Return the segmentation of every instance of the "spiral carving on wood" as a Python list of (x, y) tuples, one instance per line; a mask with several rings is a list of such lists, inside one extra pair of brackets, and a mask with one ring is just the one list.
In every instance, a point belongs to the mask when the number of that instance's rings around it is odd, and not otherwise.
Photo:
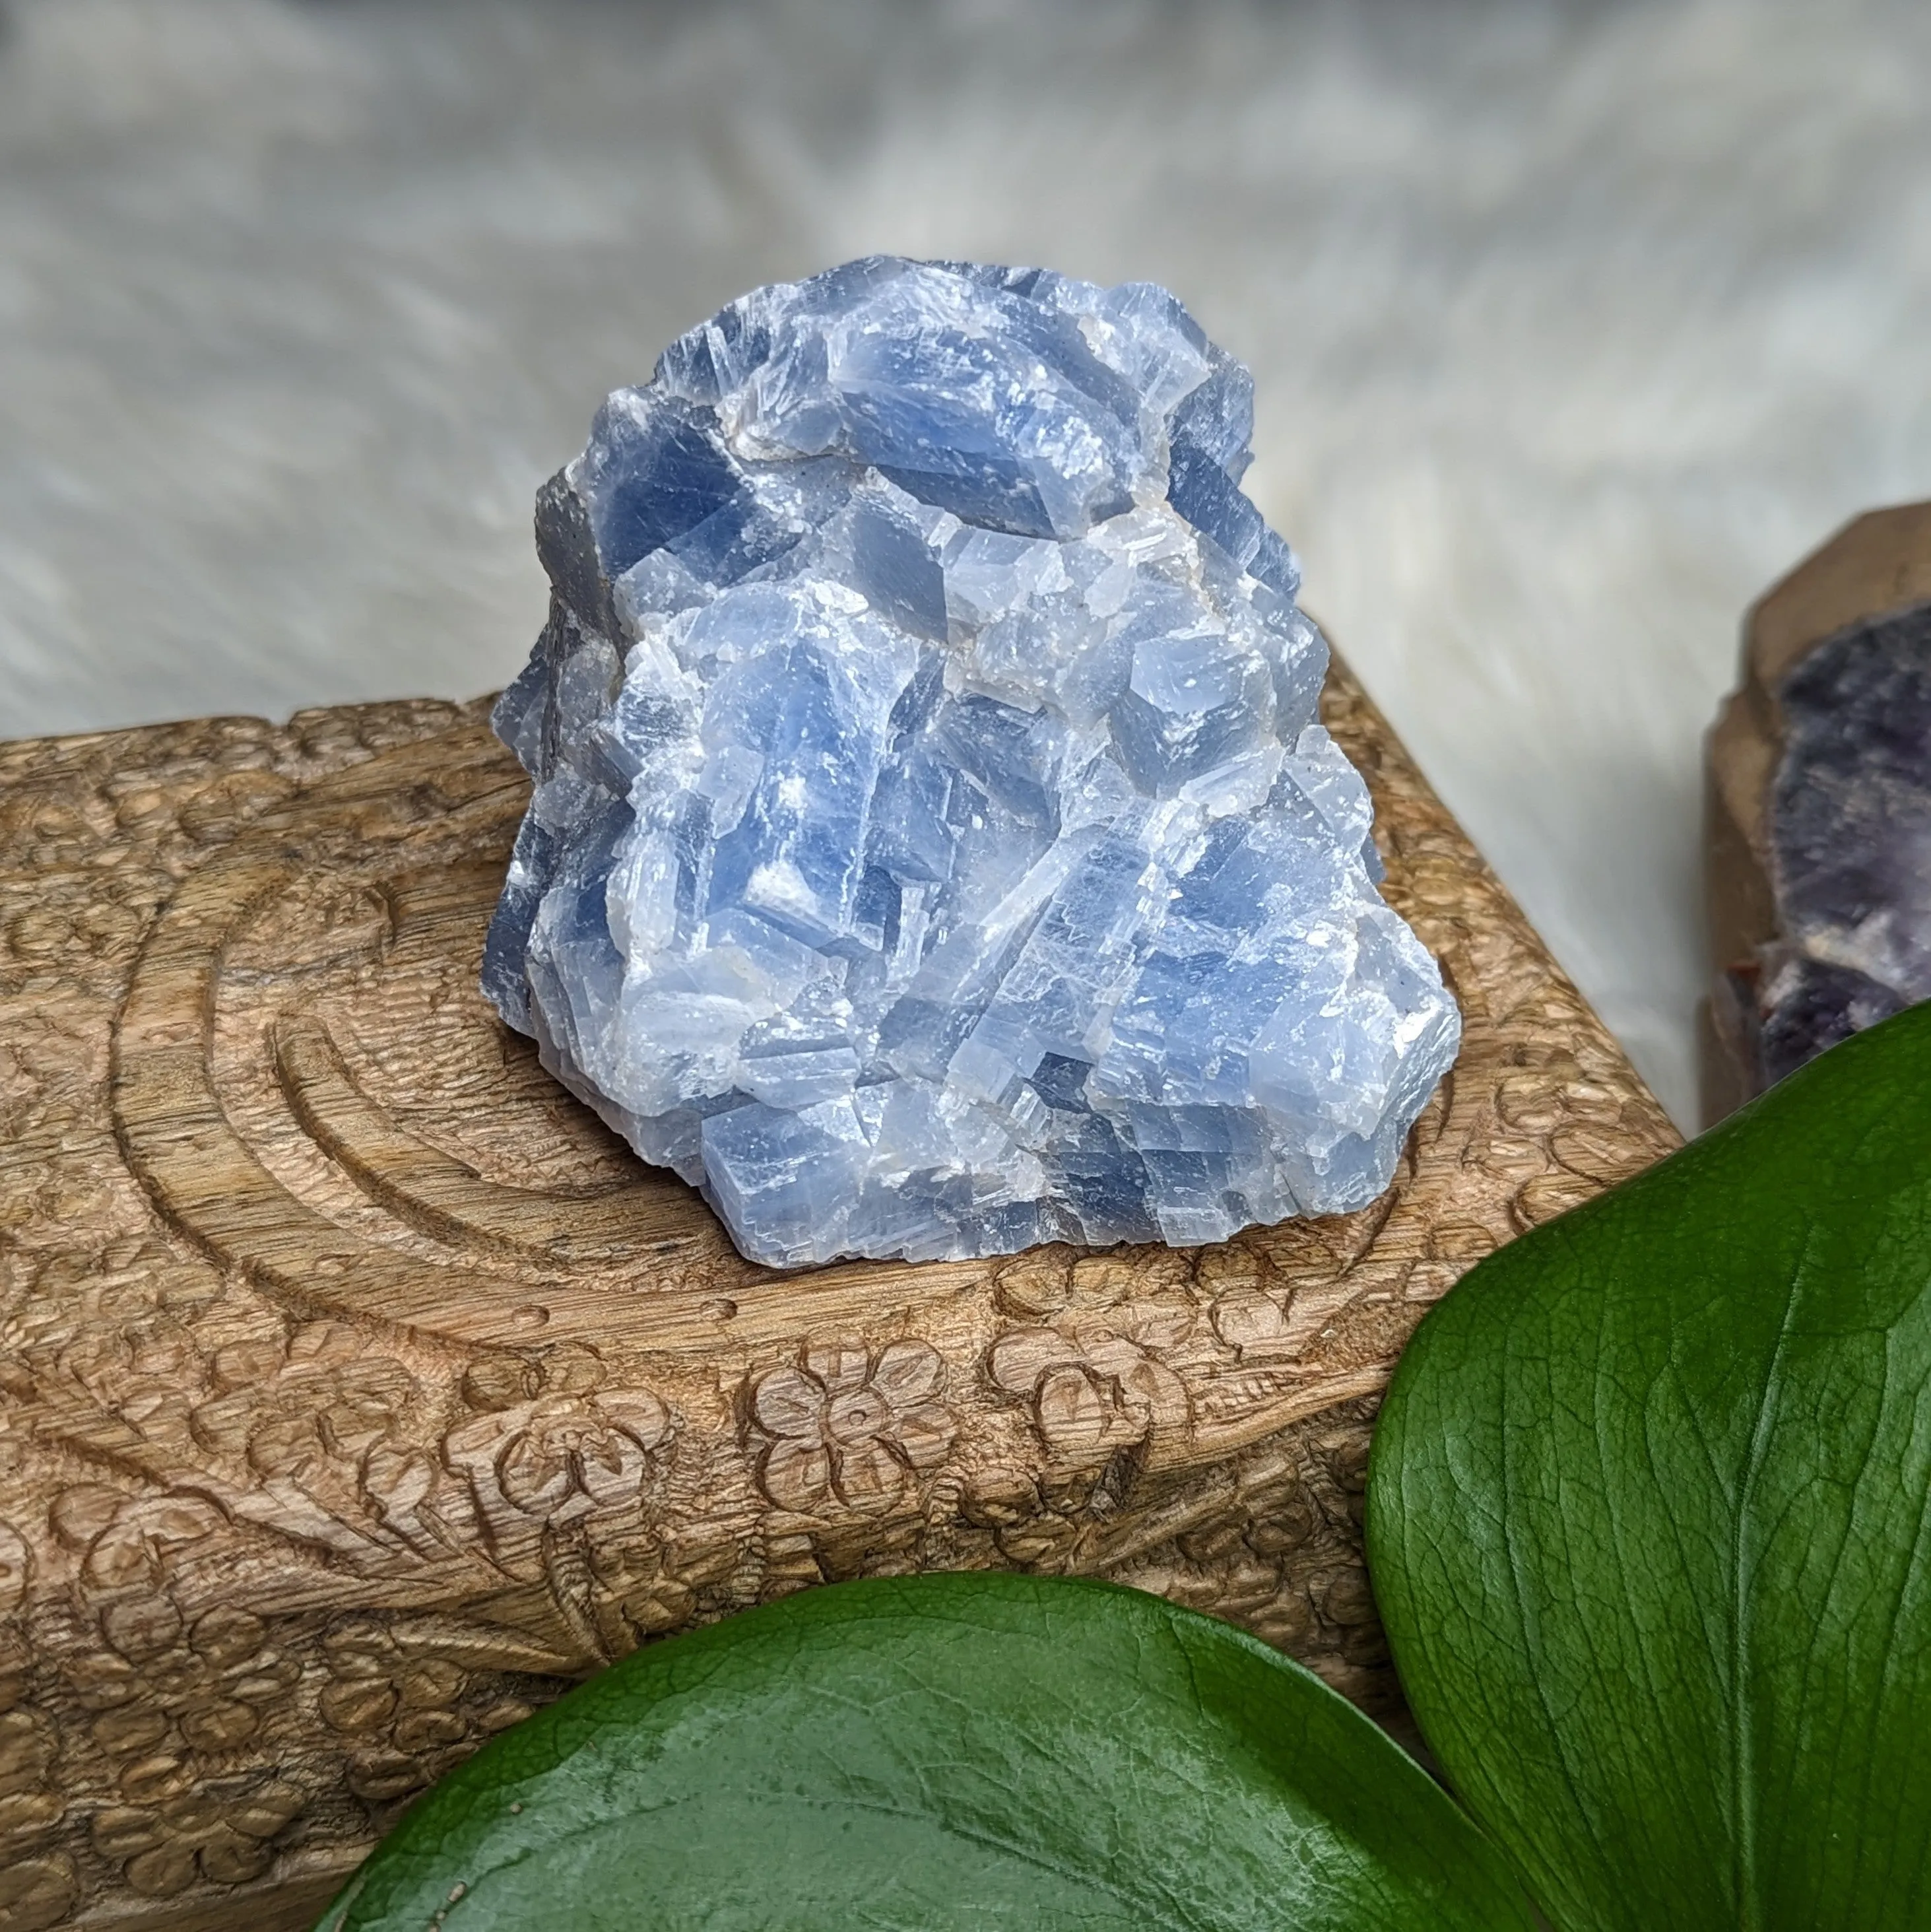
[(1254, 1232), (1210, 1250), (1044, 1249), (985, 1262), (849, 1264), (781, 1276), (743, 1262), (690, 1190), (638, 1164), (497, 1025), (474, 987), (481, 934), (526, 793), (475, 706), (394, 704), (300, 715), (284, 728), (235, 719), (0, 747), (0, 1932), (58, 1926), (298, 1924), (412, 1794), (538, 1702), (638, 1642), (808, 1584), (866, 1573), (988, 1564), (1114, 1576), (1243, 1622), (1374, 1709), (1396, 1697), (1361, 1562), (1358, 1525), (1370, 1419), (1392, 1362), (1421, 1313), (1481, 1254), (1668, 1151), (1675, 1138), (1653, 1102), (1352, 682), (1336, 673), (1327, 719), (1375, 790), (1390, 898), (1444, 963), (1468, 1023), (1462, 1059), (1419, 1123), (1391, 1192), (1359, 1215)]

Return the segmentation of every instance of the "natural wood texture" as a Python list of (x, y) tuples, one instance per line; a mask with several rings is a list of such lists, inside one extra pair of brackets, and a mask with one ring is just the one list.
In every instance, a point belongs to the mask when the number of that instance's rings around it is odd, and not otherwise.
[(1393, 1361), (1420, 1314), (1478, 1256), (1668, 1151), (1675, 1138), (1656, 1105), (1354, 685), (1337, 675), (1328, 721), (1375, 789), (1390, 898), (1441, 958), (1467, 1018), (1462, 1060), (1423, 1117), (1390, 1195), (1358, 1215), (1258, 1232), (1207, 1251), (1045, 1250), (988, 1262), (768, 1274), (742, 1261), (688, 1190), (637, 1164), (496, 1023), (474, 988), (481, 935), (526, 790), (475, 706), (392, 705), (301, 714), (285, 728), (235, 718), (1, 748), (0, 1012), (0, 1927), (267, 1928), (300, 1922), (414, 1792), (529, 1708), (641, 1640), (823, 1580), (921, 1567), (1006, 1566), (1111, 1576), (1233, 1618), (1375, 1708), (1395, 1700), (1357, 1532), (1371, 1415)]
[(1744, 618), (1738, 688), (1726, 701), (1708, 736), (1705, 771), (1705, 894), (1710, 957), (1720, 993), (1703, 1004), (1699, 1016), (1702, 1114), (1711, 1125), (1752, 1096), (1756, 1083), (1737, 1011), (1724, 994), (1723, 974), (1753, 963), (1759, 947), (1778, 936), (1768, 817), (1771, 792), (1783, 754), (1786, 727), (1778, 694), (1789, 675), (1810, 650), (1851, 625), (1931, 601), (1931, 502), (1873, 511), (1855, 518), (1770, 589)]

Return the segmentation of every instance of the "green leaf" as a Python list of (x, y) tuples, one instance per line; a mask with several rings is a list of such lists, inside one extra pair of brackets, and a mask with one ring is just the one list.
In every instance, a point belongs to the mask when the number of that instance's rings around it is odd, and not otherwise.
[(1661, 1166), (1486, 1260), (1426, 1320), (1402, 1362), (1383, 1411), (1371, 1465), (1368, 1522), (1371, 1571), (1405, 1688), (1451, 1784), (1519, 1861), (1544, 1906), (1563, 1928), (1874, 1932), (1931, 1924), (1931, 1005), (1849, 1040)]
[(498, 1739), (431, 1792), (374, 1855), (321, 1922), (326, 1932), (544, 1932), (965, 1928), (1525, 1928), (1533, 1922), (1503, 1859), (1416, 1765), (1319, 1681), (1234, 1629), (1138, 1592), (1095, 1583), (982, 1574), (875, 1580), (812, 1591), (640, 1652)]

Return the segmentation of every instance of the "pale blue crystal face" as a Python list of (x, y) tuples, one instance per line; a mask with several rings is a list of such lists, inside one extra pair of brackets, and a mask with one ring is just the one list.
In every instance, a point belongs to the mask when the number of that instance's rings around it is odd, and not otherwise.
[(1239, 488), (1252, 431), (1252, 381), (1168, 293), (1146, 284), (1105, 289), (1045, 272), (878, 257), (744, 296), (667, 350), (650, 384), (608, 398), (584, 452), (539, 494), (538, 544), (555, 589), (550, 620), (495, 722), (537, 783), (487, 944), (484, 989), (556, 1073), (637, 1149), (701, 1189), (750, 1258), (784, 1267), (855, 1255), (958, 1258), (1052, 1240), (1207, 1243), (1253, 1222), (1359, 1208), (1388, 1185), (1405, 1133), (1457, 1049), (1459, 1018), (1432, 958), (1379, 896), (1366, 788), (1315, 718), (1327, 651), (1296, 604), (1296, 564)]

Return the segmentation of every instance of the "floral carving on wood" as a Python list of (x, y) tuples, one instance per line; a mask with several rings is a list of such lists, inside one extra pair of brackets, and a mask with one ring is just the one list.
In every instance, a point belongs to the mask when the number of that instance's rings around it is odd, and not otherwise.
[(870, 1357), (862, 1345), (812, 1344), (795, 1366), (780, 1367), (757, 1378), (749, 1402), (754, 1427), (765, 1441), (757, 1464), (763, 1493), (779, 1508), (809, 1515), (833, 1506), (871, 1514), (890, 1510), (919, 1474), (942, 1463), (955, 1430), (943, 1399), (946, 1365), (936, 1350), (923, 1342), (898, 1340)]
[(91, 1826), (91, 1844), (103, 1857), (120, 1864), (128, 1888), (142, 1898), (166, 1900), (179, 1895), (199, 1879), (228, 1886), (259, 1877), (272, 1862), (271, 1841), (296, 1817), (302, 1806), (301, 1794), (286, 1786), (269, 1781), (230, 1792), (212, 1786), (178, 1792), (150, 1806), (112, 1806), (96, 1813)]
[(595, 1510), (618, 1508), (637, 1498), (675, 1432), (666, 1405), (645, 1389), (589, 1394), (551, 1393), (481, 1417), (451, 1433), (444, 1443), (446, 1462), (468, 1480), (479, 1513), (487, 1522), (499, 1521), (506, 1509), (537, 1521), (560, 1524)]
[(348, 1480), (378, 1448), (404, 1447), (398, 1426), (421, 1393), (412, 1376), (377, 1348), (373, 1337), (339, 1322), (304, 1324), (287, 1338), (268, 1337), (231, 1343), (215, 1352), (208, 1371), (213, 1394), (190, 1412), (189, 1427), (206, 1448), (243, 1460), (263, 1478), (314, 1484), (333, 1466)]
[(1191, 1406), (1186, 1382), (1161, 1359), (1159, 1351), (1183, 1338), (1192, 1322), (1187, 1311), (1155, 1307), (1114, 1310), (1108, 1325), (1083, 1331), (1073, 1324), (1015, 1329), (999, 1337), (987, 1357), (987, 1373), (997, 1387), (1027, 1402), (1033, 1426), (1051, 1462), (1069, 1468), (1090, 1468), (1123, 1451), (1141, 1448), (1172, 1456), (1190, 1429)]
[(69, 1676), (85, 1702), (98, 1711), (89, 1728), (91, 1740), (110, 1758), (184, 1764), (187, 1751), (215, 1755), (236, 1750), (259, 1729), (262, 1708), (280, 1700), (300, 1677), (300, 1666), (268, 1644), (265, 1621), (244, 1609), (217, 1604), (187, 1624), (172, 1598), (145, 1594), (113, 1598), (99, 1612), (102, 1648), (73, 1660)]
[(322, 1634), (322, 1650), (331, 1678), (318, 1697), (318, 1712), (324, 1724), (349, 1742), (345, 1779), (351, 1792), (373, 1805), (385, 1805), (426, 1787), (486, 1737), (527, 1715), (532, 1706), (513, 1695), (486, 1696), (480, 1706), (471, 1693), (488, 1679), (427, 1643), (409, 1643), (388, 1619), (353, 1614), (333, 1624)]

